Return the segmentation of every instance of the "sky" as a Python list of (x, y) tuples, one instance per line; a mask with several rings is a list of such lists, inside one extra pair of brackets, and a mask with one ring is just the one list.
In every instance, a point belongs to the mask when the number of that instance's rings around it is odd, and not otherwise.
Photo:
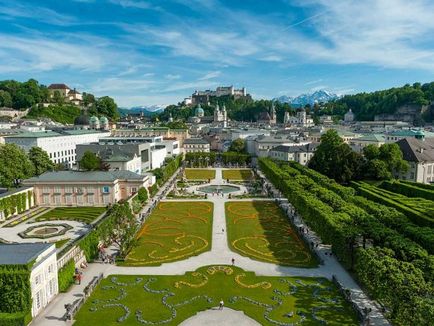
[(0, 80), (9, 79), (23, 81), (33, 78), (46, 85), (53, 83), (64, 83), (73, 88), (100, 96), (113, 96), (120, 107), (177, 103), (196, 90), (213, 89), (217, 86), (233, 85), (237, 88), (245, 87), (254, 98), (271, 98), (283, 95), (294, 96), (323, 88), (341, 95), (383, 89), (409, 83), (434, 81), (434, 1), (430, 0), (164, 0), (0, 0)]

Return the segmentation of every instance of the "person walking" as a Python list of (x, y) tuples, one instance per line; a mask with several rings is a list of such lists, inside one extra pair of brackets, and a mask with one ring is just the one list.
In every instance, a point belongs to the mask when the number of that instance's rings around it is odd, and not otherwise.
[(224, 305), (224, 301), (221, 299), (219, 303), (219, 310), (223, 310)]
[(233, 257), (231, 261), (232, 262), (232, 266), (234, 266), (235, 263), (235, 259)]

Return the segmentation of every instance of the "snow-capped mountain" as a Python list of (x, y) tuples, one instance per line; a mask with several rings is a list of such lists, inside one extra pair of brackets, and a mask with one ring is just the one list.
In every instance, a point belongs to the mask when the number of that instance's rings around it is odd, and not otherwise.
[(165, 110), (166, 105), (151, 105), (149, 106), (139, 106), (128, 108), (119, 108), (121, 115), (135, 114), (142, 113), (146, 116), (157, 114)]
[(272, 100), (277, 101), (283, 103), (288, 103), (303, 106), (307, 104), (313, 105), (315, 103), (321, 103), (321, 102), (325, 103), (335, 99), (339, 98), (339, 96), (335, 94), (325, 90), (319, 90), (311, 93), (302, 94), (296, 97), (285, 96), (281, 96)]

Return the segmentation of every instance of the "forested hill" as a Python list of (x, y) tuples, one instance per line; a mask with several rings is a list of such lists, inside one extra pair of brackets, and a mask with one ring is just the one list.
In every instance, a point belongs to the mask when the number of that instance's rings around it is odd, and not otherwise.
[[(322, 114), (329, 114), (342, 116), (351, 108), (355, 115), (357, 120), (373, 120), (375, 115), (384, 113), (389, 114), (393, 114), (400, 107), (407, 104), (426, 105), (430, 105), (434, 100), (434, 82), (424, 84), (416, 83), (412, 85), (407, 84), (402, 87), (393, 88), (369, 93), (361, 93), (353, 95), (347, 95), (339, 99), (326, 104), (326, 108), (321, 111)], [(433, 121), (433, 108), (431, 108), (421, 117), (427, 122)]]
[[(28, 118), (37, 118), (46, 117), (58, 122), (65, 123), (73, 123), (74, 119), (80, 114), (80, 107), (72, 104), (65, 98), (58, 94), (53, 94), (56, 96), (50, 96), (50, 92), (47, 86), (40, 84), (36, 79), (30, 79), (25, 82), (20, 82), (13, 80), (8, 80), (0, 81), (0, 108), (5, 107), (17, 110), (25, 110), (30, 108)], [(89, 115), (105, 116), (112, 120), (116, 120), (119, 116), (116, 104), (112, 98), (107, 96), (96, 98), (93, 94), (82, 92), (83, 101), (81, 105), (86, 107)], [(42, 103), (49, 104), (49, 107), (44, 106)]]

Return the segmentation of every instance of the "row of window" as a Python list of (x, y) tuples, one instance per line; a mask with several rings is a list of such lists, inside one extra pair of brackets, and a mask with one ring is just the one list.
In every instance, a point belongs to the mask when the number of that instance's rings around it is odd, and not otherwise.
[[(92, 195), (82, 196), (84, 195), (78, 195), (74, 197), (70, 195), (66, 195), (62, 197), (61, 195), (54, 195), (53, 197), (54, 201), (54, 204), (59, 205), (63, 204), (61, 203), (65, 203), (68, 205), (76, 204), (81, 205), (86, 204), (93, 205), (95, 202), (95, 197), (92, 193)], [(45, 205), (49, 205), (53, 203), (50, 199), (50, 195), (43, 195), (43, 204)], [(103, 203), (107, 205), (110, 201), (110, 197), (108, 195), (104, 195), (103, 198)]]
[[(42, 190), (43, 193), (49, 193), (53, 190), (54, 193), (61, 193), (63, 189), (64, 193), (69, 194), (75, 193), (76, 194), (83, 194), (86, 190), (87, 194), (93, 194), (95, 191), (95, 187), (90, 186), (88, 187), (77, 187), (69, 186), (62, 188), (63, 187), (56, 186), (52, 187), (46, 186), (44, 186)], [(110, 187), (108, 186), (104, 186), (102, 187), (101, 188), (101, 192), (104, 193), (110, 193)]]

